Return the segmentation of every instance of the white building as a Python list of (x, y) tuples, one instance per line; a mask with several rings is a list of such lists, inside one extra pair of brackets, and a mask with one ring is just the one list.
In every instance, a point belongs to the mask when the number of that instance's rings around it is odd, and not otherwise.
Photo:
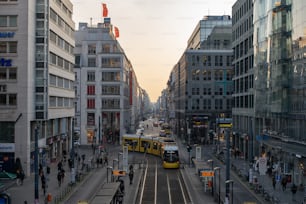
[(40, 163), (44, 164), (46, 158), (53, 160), (61, 158), (63, 150), (69, 151), (69, 146), (74, 113), (73, 102), (75, 95), (73, 88), (74, 80), (73, 66), (74, 62), (73, 48), (74, 44), (73, 34), (74, 30), (74, 23), (72, 19), (72, 5), (69, 0), (5, 0), (0, 2), (0, 169), (8, 171), (13, 171), (15, 158), (20, 158), (25, 172), (29, 175), (33, 163), (35, 136), (35, 131), (37, 127), (40, 158)]
[(75, 32), (76, 46), (75, 51), (76, 61), (75, 66), (77, 95), (76, 114), (76, 124), (75, 129), (80, 132), (80, 142), (82, 145), (103, 143), (107, 142), (114, 143), (118, 143), (122, 134), (130, 131), (131, 126), (135, 126), (135, 120), (136, 116), (133, 104), (137, 104), (136, 99), (137, 92), (135, 84), (138, 84), (131, 64), (113, 33), (113, 28), (110, 22), (110, 18), (105, 18), (103, 23), (93, 26), (86, 23), (79, 23), (79, 30)]

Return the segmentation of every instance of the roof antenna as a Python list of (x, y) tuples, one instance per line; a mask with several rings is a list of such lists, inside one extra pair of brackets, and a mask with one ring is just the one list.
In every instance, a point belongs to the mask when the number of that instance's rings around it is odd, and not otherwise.
[(92, 27), (92, 16), (90, 19), (90, 27)]

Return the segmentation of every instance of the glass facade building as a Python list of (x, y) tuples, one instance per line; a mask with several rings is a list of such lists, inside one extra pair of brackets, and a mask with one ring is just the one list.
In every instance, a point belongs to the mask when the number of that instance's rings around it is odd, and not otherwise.
[[(306, 73), (305, 75), (306, 65), (305, 61), (306, 57), (305, 41), (306, 39), (306, 18), (304, 13), (306, 8), (306, 1), (294, 0), (284, 0), (280, 1), (272, 0), (254, 0), (254, 109), (255, 115), (253, 131), (257, 137), (257, 141), (262, 142), (261, 153), (269, 152), (275, 157), (273, 162), (280, 162), (282, 169), (282, 173), (290, 173), (295, 172), (293, 178), (296, 184), (302, 184), (304, 179), (304, 166), (306, 154), (305, 148), (306, 106)], [(260, 139), (267, 136), (268, 140)]]

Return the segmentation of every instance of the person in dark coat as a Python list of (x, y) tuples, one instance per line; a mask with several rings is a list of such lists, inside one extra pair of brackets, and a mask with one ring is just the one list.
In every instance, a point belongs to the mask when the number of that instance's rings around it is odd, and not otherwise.
[(44, 196), (46, 192), (46, 179), (43, 173), (41, 176), (41, 184), (43, 192)]
[(133, 178), (134, 174), (133, 170), (129, 172), (130, 185), (131, 184), (133, 183)]

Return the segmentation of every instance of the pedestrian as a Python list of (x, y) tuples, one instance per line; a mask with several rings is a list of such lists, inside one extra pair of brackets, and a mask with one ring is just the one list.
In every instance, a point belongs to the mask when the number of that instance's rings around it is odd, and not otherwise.
[(59, 188), (61, 186), (62, 178), (61, 171), (58, 171), (57, 177)]
[(107, 155), (105, 155), (104, 160), (104, 165), (108, 165), (108, 159)]
[(276, 181), (275, 176), (272, 176), (272, 182), (273, 188), (275, 191)]
[(17, 180), (16, 181), (17, 185), (23, 185), (23, 181), (25, 176), (23, 170), (18, 169), (16, 172)]
[(99, 162), (100, 164), (99, 160), (99, 156), (98, 158), (97, 156), (96, 161), (97, 168), (99, 168)]
[(133, 182), (133, 179), (134, 173), (132, 169), (129, 173), (130, 186)]
[(297, 191), (297, 187), (293, 182), (292, 188), (291, 186), (292, 197), (292, 201), (295, 201), (295, 195)]
[(51, 169), (49, 165), (47, 165), (46, 170), (46, 180), (49, 181), (50, 177)]
[(132, 163), (129, 167), (129, 170), (132, 171), (133, 171), (133, 167)]
[(46, 192), (46, 179), (43, 173), (41, 176), (41, 183), (44, 196)]
[(287, 180), (287, 176), (284, 175), (281, 182), (282, 186), (282, 190), (285, 191), (286, 190)]
[(57, 166), (58, 167), (58, 171), (60, 171), (62, 169), (63, 165), (61, 160), (60, 160)]

